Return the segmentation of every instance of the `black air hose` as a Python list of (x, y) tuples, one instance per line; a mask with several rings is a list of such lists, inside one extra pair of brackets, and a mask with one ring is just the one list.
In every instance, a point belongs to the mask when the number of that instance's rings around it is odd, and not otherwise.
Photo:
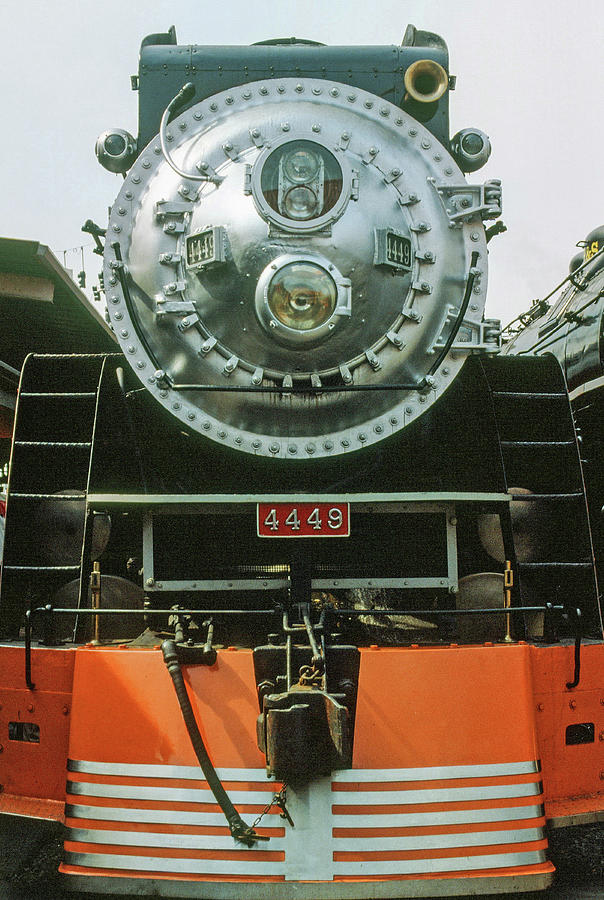
[(251, 846), (257, 841), (265, 841), (270, 839), (256, 833), (253, 828), (245, 823), (235, 808), (224, 788), (209, 757), (196, 721), (189, 697), (186, 689), (178, 655), (178, 648), (175, 642), (171, 640), (165, 640), (161, 646), (162, 652), (165, 664), (172, 679), (183, 717), (194, 750), (205, 778), (216, 800), (227, 820), (232, 835), (236, 840)]

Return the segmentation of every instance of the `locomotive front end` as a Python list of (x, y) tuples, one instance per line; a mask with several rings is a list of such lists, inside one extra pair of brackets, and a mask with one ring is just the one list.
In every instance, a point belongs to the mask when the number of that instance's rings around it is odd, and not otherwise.
[(292, 40), (242, 47), (179, 47), (173, 31), (144, 39), (135, 87), (139, 92), (139, 134), (105, 131), (96, 143), (99, 162), (125, 177), (106, 230), (104, 279), (108, 319), (123, 352), (36, 355), (26, 360), (21, 377), (8, 491), (0, 625), (13, 644), (1, 647), (0, 726), (9, 732), (1, 755), (0, 811), (32, 815), (41, 800), (66, 826), (62, 872), (72, 889), (97, 894), (237, 900), (352, 900), (500, 894), (545, 889), (552, 881), (545, 821), (600, 814), (601, 642), (581, 643), (600, 621), (580, 461), (563, 378), (554, 360), (500, 357), (498, 323), (485, 318), (487, 238), (483, 222), (501, 214), (500, 182), (470, 183), (464, 177), (486, 163), (491, 145), (477, 128), (449, 136), (448, 95), (454, 84), (443, 39), (410, 26), (400, 47), (330, 47)]
[[(253, 81), (193, 102), (194, 85), (186, 84), (163, 115), (159, 134), (151, 140), (127, 173), (111, 213), (105, 255), (109, 318), (126, 357), (145, 387), (181, 423), (218, 443), (261, 456), (296, 459), (336, 455), (370, 445), (405, 427), (442, 395), (471, 351), (497, 348), (497, 328), (483, 320), (487, 281), (486, 241), (482, 220), (500, 215), (500, 184), (469, 185), (445, 140), (403, 109), (363, 89), (324, 79), (283, 77)], [(411, 91), (432, 88), (421, 107), (433, 107), (448, 88), (448, 73), (436, 62), (427, 72), (416, 64), (406, 84)], [(473, 131), (474, 145), (464, 134), (461, 144), (487, 156), (488, 138)], [(372, 390), (371, 403), (358, 402), (361, 390)], [(103, 148), (120, 137), (115, 133), (104, 136)], [(170, 120), (173, 108), (189, 107)], [(458, 146), (457, 159), (471, 166)]]

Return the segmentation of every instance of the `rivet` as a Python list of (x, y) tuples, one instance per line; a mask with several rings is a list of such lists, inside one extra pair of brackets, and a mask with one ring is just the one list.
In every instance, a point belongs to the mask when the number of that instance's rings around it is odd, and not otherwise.
[(215, 112), (218, 108), (218, 104), (216, 102), (212, 102), (210, 105), (210, 109)]
[(193, 114), (193, 118), (198, 121), (200, 121), (203, 117), (202, 113), (198, 111), (195, 111)]
[(157, 155), (161, 155), (161, 147), (158, 145), (157, 144), (154, 148), (154, 153)]
[(353, 92), (352, 94), (349, 94), (347, 98), (350, 103), (351, 101), (351, 103), (356, 101), (356, 96)]
[(145, 158), (144, 158), (141, 163), (142, 167), (146, 169), (148, 169), (151, 167), (151, 163), (149, 159)]
[(398, 126), (402, 126), (404, 121), (402, 118), (398, 117), (395, 120), (395, 124)]
[(336, 88), (332, 88), (329, 93), (334, 98), (339, 96), (339, 90)]
[(226, 151), (232, 151), (233, 147), (233, 146), (232, 142), (228, 141), (226, 141), (223, 145), (223, 149)]
[(569, 708), (572, 709), (576, 709), (577, 705), (577, 704), (576, 700), (572, 699), (569, 702)]
[(441, 370), (443, 376), (448, 376), (450, 371), (448, 367), (446, 367)]
[(30, 713), (34, 712), (34, 705), (31, 703), (27, 705), (27, 709)]
[(381, 107), (379, 111), (381, 116), (386, 117), (390, 116), (390, 110), (386, 107)]
[(110, 299), (111, 303), (115, 304), (119, 304), (120, 302), (120, 298), (117, 296), (113, 295)]
[(250, 90), (245, 90), (242, 95), (242, 96), (244, 100), (250, 100), (252, 95)]
[(398, 424), (399, 421), (397, 417), (393, 416), (391, 416), (389, 420), (390, 424), (393, 425), (398, 425)]
[(156, 381), (155, 377), (153, 376), (152, 376), (147, 379), (147, 383), (151, 385), (154, 385)]
[(369, 155), (374, 156), (376, 156), (378, 152), (378, 150), (377, 148), (372, 146), (372, 147), (369, 148)]
[(280, 84), (277, 88), (278, 93), (282, 94), (285, 93), (286, 89), (284, 85)]
[(179, 128), (181, 131), (182, 132), (186, 131), (187, 127), (187, 125), (186, 121), (181, 121), (179, 124)]
[(196, 414), (192, 412), (187, 413), (187, 417), (190, 421), (194, 421), (196, 417)]
[(281, 126), (281, 128), (283, 132), (287, 132), (290, 130), (290, 126), (289, 123), (282, 123)]
[(133, 198), (133, 194), (132, 191), (128, 190), (125, 193), (125, 195), (126, 199), (130, 199), (129, 200)]
[(165, 399), (168, 395), (168, 391), (166, 390), (160, 390), (159, 395), (160, 397)]
[(542, 703), (538, 703), (536, 709), (541, 712), (544, 710), (544, 704)]
[(434, 159), (436, 162), (440, 162), (442, 160), (442, 156), (439, 154), (435, 154)]
[(121, 329), (120, 333), (123, 338), (127, 338), (129, 336), (129, 332), (125, 329)]
[(172, 409), (176, 411), (180, 410), (181, 406), (182, 405), (178, 402), (174, 402), (172, 405)]
[(120, 233), (122, 229), (121, 230), (121, 226), (114, 224), (112, 227), (114, 232), (116, 233)]
[(295, 91), (298, 93), (302, 93), (304, 91), (304, 87), (302, 84), (298, 83), (295, 87)]
[(471, 303), (470, 308), (473, 311), (477, 311), (478, 309), (478, 308), (477, 304), (472, 304)]
[(409, 415), (410, 415), (413, 413), (413, 409), (411, 406), (407, 406), (405, 409), (405, 413)]
[(350, 446), (350, 441), (347, 439), (342, 439), (341, 442), (341, 446), (346, 448)]
[(419, 399), (420, 404), (421, 403), (425, 403), (426, 402), (426, 398), (423, 396), (422, 395)]
[(140, 184), (141, 180), (141, 177), (137, 174), (136, 174), (132, 176), (132, 179), (133, 183), (138, 184)]
[(331, 451), (332, 450), (334, 445), (332, 441), (325, 441), (323, 444), (323, 448), (327, 451)]
[(358, 434), (358, 439), (360, 442), (364, 442), (367, 440), (367, 436), (366, 433), (362, 432)]
[(416, 136), (417, 134), (417, 129), (412, 127), (412, 128), (409, 129), (408, 134), (411, 136)]
[(288, 452), (293, 455), (295, 455), (297, 452), (297, 445), (289, 445), (288, 448)]
[(127, 348), (127, 352), (130, 354), (135, 354), (136, 352), (136, 347), (133, 345), (129, 345)]
[(369, 100), (366, 100), (364, 103), (365, 108), (370, 109), (372, 108), (374, 104), (373, 101)]
[(136, 363), (136, 365), (137, 369), (142, 370), (146, 367), (146, 363), (144, 361), (140, 360)]
[(313, 87), (312, 89), (312, 93), (317, 96), (322, 94), (322, 89), (318, 87)]
[(431, 143), (429, 140), (425, 139), (423, 141), (422, 139), (421, 145), (423, 149), (428, 149), (431, 147)]
[(312, 131), (315, 133), (319, 133), (321, 130), (321, 126), (317, 123), (316, 123), (312, 125)]
[(259, 449), (261, 446), (261, 441), (257, 440), (252, 441), (252, 447), (255, 449)]
[(279, 445), (275, 443), (272, 443), (269, 447), (269, 451), (272, 453), (277, 453), (279, 450)]
[(472, 241), (474, 241), (474, 242), (478, 241), (480, 236), (478, 232), (472, 232), (470, 236)]
[(383, 426), (382, 426), (378, 424), (374, 426), (374, 429), (373, 429), (376, 434), (381, 434), (383, 431)]
[(223, 439), (226, 437), (226, 433), (224, 430), (220, 430), (219, 432), (218, 430), (218, 438), (219, 436), (222, 440)]
[(212, 427), (210, 422), (206, 421), (204, 421), (202, 425), (203, 430), (209, 431), (211, 428)]
[(251, 136), (254, 138), (259, 138), (260, 136), (260, 130), (257, 128), (253, 128), (251, 131)]
[(453, 174), (453, 169), (450, 167), (446, 167), (444, 171), (445, 171), (445, 174), (449, 176)]
[(305, 448), (306, 452), (311, 455), (315, 452), (316, 448), (315, 444), (310, 443), (312, 444), (307, 444)]
[(230, 95), (225, 98), (225, 103), (229, 105), (233, 104), (234, 100), (234, 98)]
[(114, 315), (114, 319), (118, 321), (122, 320), (123, 316), (123, 314), (121, 311), (117, 311)]
[(481, 289), (480, 285), (476, 285), (473, 290), (473, 291), (475, 294), (479, 294), (481, 293)]
[(62, 710), (63, 715), (68, 715), (69, 713), (69, 706), (65, 705), (63, 705)]
[(241, 445), (243, 441), (243, 439), (239, 436), (238, 436), (235, 438), (235, 442), (237, 445)]
[(261, 86), (259, 90), (259, 92), (262, 96), (266, 96), (268, 93), (269, 92), (267, 87), (265, 86)]

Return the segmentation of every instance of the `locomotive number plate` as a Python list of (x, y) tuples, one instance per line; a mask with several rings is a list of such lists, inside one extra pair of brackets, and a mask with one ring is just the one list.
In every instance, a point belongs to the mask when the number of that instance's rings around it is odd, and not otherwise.
[(332, 503), (318, 502), (316, 503), (258, 503), (257, 508), (257, 533), (259, 537), (276, 538), (350, 537), (350, 509), (348, 503)]

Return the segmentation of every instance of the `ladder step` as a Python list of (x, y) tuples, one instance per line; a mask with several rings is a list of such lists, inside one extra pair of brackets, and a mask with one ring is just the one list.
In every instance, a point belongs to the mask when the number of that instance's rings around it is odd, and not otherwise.
[(43, 500), (72, 501), (70, 502), (86, 500), (84, 492), (80, 494), (63, 494), (41, 493), (10, 492), (10, 499)]
[(518, 568), (522, 570), (541, 569), (551, 568), (558, 569), (567, 569), (571, 570), (580, 569), (593, 569), (592, 563), (588, 562), (550, 562), (517, 563)]
[(77, 398), (85, 398), (96, 399), (96, 392), (92, 391), (88, 392), (33, 392), (25, 391), (20, 393), (20, 398), (66, 398), (70, 399)]
[(568, 492), (566, 493), (539, 493), (516, 495), (511, 493), (510, 498), (512, 502), (529, 502), (543, 500), (574, 499), (583, 498), (583, 492)]
[(567, 400), (567, 394), (559, 392), (521, 392), (499, 391), (492, 391), (492, 397), (503, 397), (511, 399), (550, 400), (560, 400), (562, 399)]
[(80, 565), (54, 566), (7, 565), (3, 565), (3, 571), (20, 571), (43, 572), (55, 572), (80, 571)]
[(500, 442), (501, 446), (506, 448), (515, 447), (535, 448), (556, 447), (575, 447), (575, 441), (510, 441), (504, 440)]
[(57, 441), (14, 441), (14, 446), (39, 447), (72, 448), (88, 449), (92, 446), (91, 442), (79, 442)]

